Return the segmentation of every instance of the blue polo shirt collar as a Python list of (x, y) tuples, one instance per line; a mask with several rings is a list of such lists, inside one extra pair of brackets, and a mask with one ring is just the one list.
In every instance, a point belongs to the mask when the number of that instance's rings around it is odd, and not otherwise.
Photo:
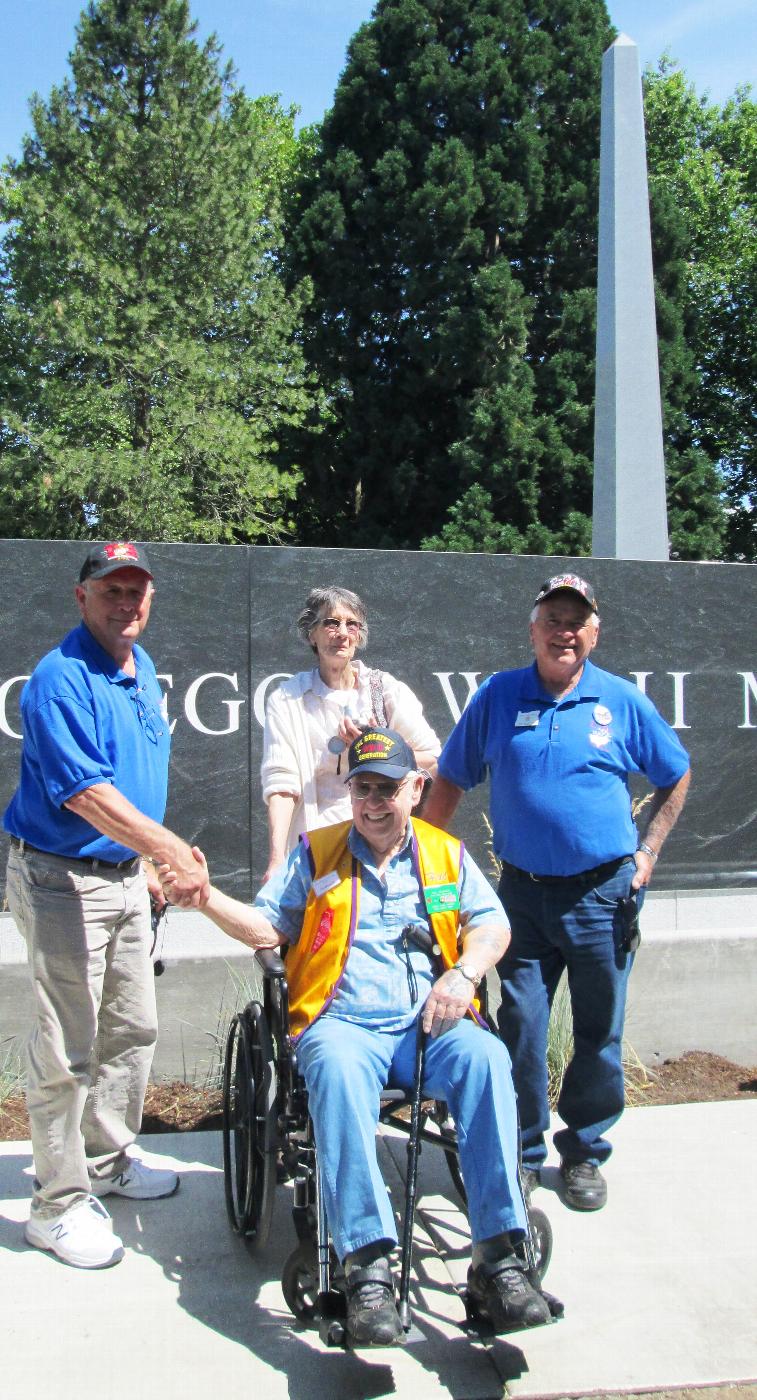
[[(599, 700), (601, 691), (598, 670), (587, 658), (579, 681), (568, 696), (564, 697), (566, 701)], [(546, 689), (540, 679), (535, 661), (526, 671), (520, 689), (519, 698), (524, 701), (538, 701), (547, 705), (559, 703)]]
[[(125, 685), (136, 684), (136, 677), (129, 676), (118, 664), (112, 656), (96, 639), (83, 621), (76, 630), (79, 634), (82, 652), (95, 663), (110, 683)], [(138, 648), (134, 648), (135, 663), (138, 669)]]

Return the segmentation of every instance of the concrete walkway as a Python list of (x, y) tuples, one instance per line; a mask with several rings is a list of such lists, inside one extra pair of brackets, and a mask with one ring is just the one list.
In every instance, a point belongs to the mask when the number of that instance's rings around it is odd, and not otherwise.
[[(29, 1143), (0, 1143), (0, 1293), (5, 1302), (1, 1393), (9, 1400), (210, 1400), (238, 1394), (260, 1400), (300, 1400), (451, 1396), (459, 1400), (570, 1396), (757, 1380), (757, 1103), (731, 1102), (629, 1110), (613, 1132), (616, 1153), (608, 1169), (609, 1205), (595, 1216), (570, 1213), (558, 1198), (554, 1168), (534, 1199), (552, 1219), (556, 1246), (546, 1285), (564, 1301), (567, 1313), (561, 1323), (484, 1344), (461, 1331), (463, 1311), (456, 1289), (467, 1269), (468, 1235), (440, 1152), (423, 1150), (413, 1301), (420, 1339), (405, 1349), (348, 1355), (322, 1347), (315, 1333), (296, 1325), (283, 1304), (279, 1281), (282, 1265), (294, 1242), (287, 1187), (279, 1189), (272, 1239), (262, 1259), (251, 1258), (225, 1223), (219, 1134), (168, 1135), (141, 1139), (143, 1156), (181, 1168), (183, 1185), (175, 1197), (163, 1202), (108, 1201), (116, 1229), (128, 1247), (125, 1261), (107, 1272), (76, 1271), (25, 1245), (21, 1228), (28, 1213), (31, 1167)], [(401, 1202), (405, 1140), (388, 1135), (380, 1143), (386, 1180), (395, 1202)]]

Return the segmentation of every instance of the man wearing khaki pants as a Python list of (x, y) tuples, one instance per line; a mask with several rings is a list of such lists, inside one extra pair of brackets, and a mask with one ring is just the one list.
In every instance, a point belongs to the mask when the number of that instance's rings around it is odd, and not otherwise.
[(137, 1134), (158, 1027), (150, 953), (151, 930), (149, 894), (160, 889), (141, 859), (176, 858), (189, 903), (196, 903), (208, 885), (188, 846), (161, 825), (165, 810), (170, 739), (154, 665), (137, 641), (147, 623), (155, 588), (145, 550), (128, 542), (93, 545), (82, 566), (75, 594), (82, 621), (37, 666), (22, 694), (23, 743), (19, 785), (5, 813), (4, 825), (11, 837), (6, 894), (13, 917), (26, 940), (35, 1002), (35, 1019), (28, 1043), (27, 1096), (36, 1178), (26, 1241), (76, 1267), (99, 1268), (118, 1262), (125, 1252), (98, 1197), (112, 1193), (143, 1200), (172, 1194), (179, 1184), (175, 1172), (153, 1169), (126, 1152)]

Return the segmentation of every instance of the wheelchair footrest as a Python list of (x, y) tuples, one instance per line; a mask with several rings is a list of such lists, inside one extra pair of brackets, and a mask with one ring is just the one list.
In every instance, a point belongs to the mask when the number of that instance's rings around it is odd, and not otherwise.
[(319, 1338), (328, 1346), (347, 1346), (347, 1337), (345, 1324), (346, 1316), (346, 1299), (344, 1293), (331, 1288), (328, 1292), (318, 1293), (317, 1306)]

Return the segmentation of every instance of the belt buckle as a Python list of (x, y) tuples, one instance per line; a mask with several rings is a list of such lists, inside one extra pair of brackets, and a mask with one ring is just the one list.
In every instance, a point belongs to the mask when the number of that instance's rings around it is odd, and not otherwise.
[(540, 877), (532, 872), (527, 872), (530, 879), (535, 883), (540, 883)]

